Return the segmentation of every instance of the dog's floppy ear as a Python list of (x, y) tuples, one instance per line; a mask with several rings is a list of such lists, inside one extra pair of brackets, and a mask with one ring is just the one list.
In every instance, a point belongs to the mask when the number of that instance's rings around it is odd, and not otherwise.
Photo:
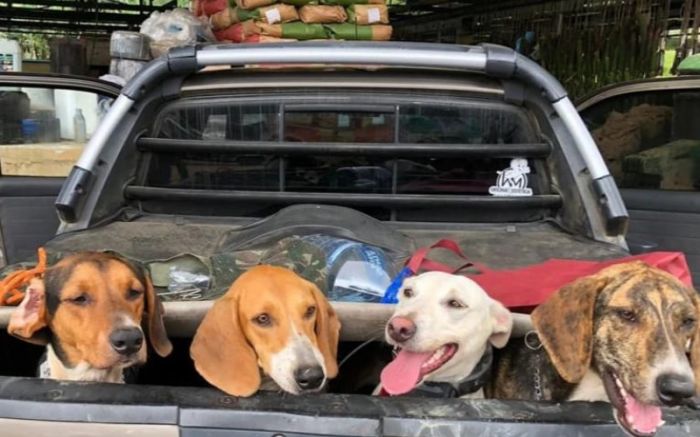
[(593, 319), (596, 300), (600, 292), (608, 284), (608, 276), (599, 274), (580, 279), (560, 289), (545, 302), (537, 307), (531, 314), (532, 321), (541, 341), (553, 364), (562, 378), (571, 383), (578, 383), (589, 369), (592, 356), (593, 336)]
[(502, 348), (506, 346), (510, 337), (513, 325), (513, 320), (511, 312), (498, 301), (491, 299), (490, 312), (492, 318), (493, 328), (489, 341), (495, 348)]
[(167, 335), (163, 319), (163, 305), (156, 293), (149, 275), (145, 274), (144, 285), (145, 286), (146, 320), (147, 335), (152, 346), (155, 351), (159, 356), (164, 357), (168, 356), (172, 351), (172, 345)]
[(46, 299), (44, 281), (35, 277), (31, 281), (25, 292), (25, 296), (20, 304), (12, 313), (8, 327), (8, 333), (25, 341), (42, 346), (48, 344), (48, 336), (44, 329), (47, 328), (46, 313)]
[[(696, 290), (692, 288), (689, 288), (690, 297), (696, 309), (696, 328), (691, 340), (689, 352), (688, 350), (689, 360), (694, 374), (696, 389), (696, 396), (700, 396), (700, 296)], [(700, 408), (700, 399), (697, 399), (699, 406)]]
[(260, 387), (261, 379), (257, 356), (254, 350), (245, 337), (239, 319), (238, 302), (239, 296), (232, 294), (232, 289), (228, 294), (216, 301), (196, 331), (190, 350), (191, 357), (194, 361), (197, 371), (210, 383), (228, 394), (238, 396), (249, 396), (255, 393)]
[(310, 283), (311, 288), (316, 302), (317, 310), (315, 331), (318, 343), (318, 347), (324, 358), (325, 363), (326, 375), (329, 379), (337, 376), (338, 370), (337, 357), (337, 353), (341, 324), (333, 308), (325, 297), (315, 284)]

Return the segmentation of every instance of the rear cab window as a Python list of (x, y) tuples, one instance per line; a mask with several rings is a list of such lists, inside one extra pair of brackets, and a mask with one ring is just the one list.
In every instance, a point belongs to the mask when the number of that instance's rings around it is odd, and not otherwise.
[[(507, 145), (536, 143), (542, 141), (531, 118), (520, 108), (500, 102), (464, 97), (437, 98), (428, 94), (412, 93), (386, 95), (354, 90), (350, 93), (318, 96), (318, 91), (301, 92), (272, 99), (269, 94), (252, 97), (205, 99), (185, 99), (163, 110), (155, 125), (154, 138), (189, 144), (186, 152), (154, 152), (148, 161), (145, 184), (150, 187), (205, 190), (318, 193), (458, 195), (489, 196), (489, 188), (496, 185), (499, 172), (509, 168), (511, 157), (500, 154), (461, 158), (433, 156), (428, 146), (423, 153), (399, 153), (395, 156), (362, 152), (371, 148), (379, 149), (388, 145), (404, 146), (407, 150), (416, 145), (452, 146), (465, 145), (490, 145), (496, 150)], [(239, 153), (232, 150), (212, 151), (210, 147), (219, 144), (255, 146), (270, 143), (289, 144), (298, 143), (324, 145), (317, 154)], [(432, 211), (373, 207), (362, 210), (380, 219), (409, 219), (454, 220), (459, 211), (438, 208)], [(528, 184), (534, 195), (550, 193), (549, 179), (542, 159), (523, 156), (528, 162)], [(540, 219), (544, 212), (519, 212), (514, 208), (505, 215), (516, 222)], [(356, 154), (335, 153), (334, 148), (351, 144), (361, 145)], [(246, 215), (263, 216), (270, 213), (269, 208), (248, 210)], [(490, 217), (484, 214), (478, 220), (488, 221)], [(502, 220), (503, 216), (492, 216), (491, 220)]]

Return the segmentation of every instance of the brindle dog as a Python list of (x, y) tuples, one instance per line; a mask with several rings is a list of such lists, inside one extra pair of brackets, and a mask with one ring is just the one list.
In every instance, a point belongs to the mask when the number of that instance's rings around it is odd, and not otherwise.
[(564, 287), (532, 313), (532, 320), (538, 335), (529, 335), (525, 341), (512, 342), (500, 355), (493, 380), (487, 392), (487, 396), (501, 399), (606, 401), (612, 404), (615, 417), (624, 430), (635, 436), (652, 436), (663, 423), (660, 406), (690, 404), (700, 385), (700, 299), (696, 291), (687, 287), (672, 275), (641, 262), (632, 262), (608, 267), (595, 275), (584, 278)]

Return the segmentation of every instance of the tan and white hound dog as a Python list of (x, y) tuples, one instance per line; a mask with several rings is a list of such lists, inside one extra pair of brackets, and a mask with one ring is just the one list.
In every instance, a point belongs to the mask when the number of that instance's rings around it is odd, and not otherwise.
[(122, 383), (124, 369), (146, 362), (147, 355), (146, 335), (158, 355), (167, 357), (173, 348), (167, 337), (162, 318), (162, 306), (146, 273), (120, 257), (104, 253), (84, 252), (68, 256), (45, 271), (43, 279), (33, 279), (27, 289), (24, 299), (13, 313), (8, 328), (10, 334), (28, 342), (47, 346), (46, 362), (41, 366), (40, 376), (54, 379)]
[(230, 395), (249, 396), (261, 389), (268, 390), (280, 389), (292, 394), (321, 391), (329, 379), (334, 378), (338, 373), (337, 357), (340, 323), (332, 307), (316, 286), (285, 268), (269, 266), (257, 266), (242, 274), (232, 285), (227, 293), (214, 304), (197, 330), (190, 351), (197, 370), (208, 382)]

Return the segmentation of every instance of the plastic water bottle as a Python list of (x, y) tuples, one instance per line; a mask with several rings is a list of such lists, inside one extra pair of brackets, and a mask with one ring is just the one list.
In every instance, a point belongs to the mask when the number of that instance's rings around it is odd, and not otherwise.
[(368, 302), (380, 302), (396, 271), (390, 259), (382, 249), (354, 241), (320, 234), (301, 237), (306, 241), (322, 249), (326, 256), (326, 264), (328, 271), (328, 288), (326, 295), (330, 300), (339, 301)]
[(87, 139), (86, 122), (81, 109), (77, 108), (74, 118), (74, 136), (75, 142), (80, 143), (85, 143)]

